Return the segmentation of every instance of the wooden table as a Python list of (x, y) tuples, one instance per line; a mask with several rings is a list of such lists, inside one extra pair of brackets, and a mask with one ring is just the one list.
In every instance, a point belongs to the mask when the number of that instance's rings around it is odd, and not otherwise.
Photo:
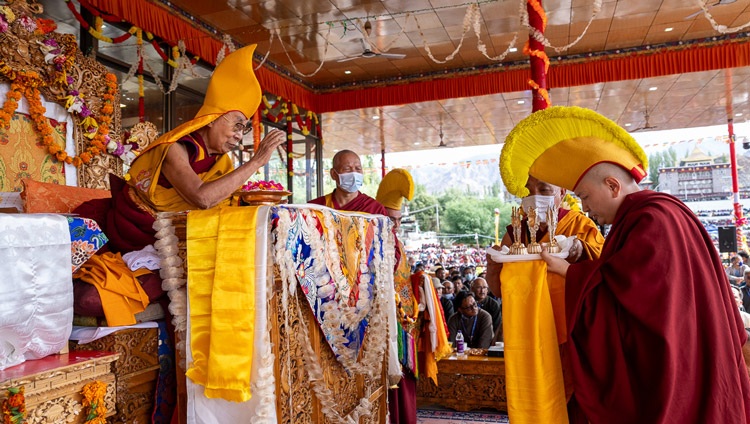
[(27, 413), (26, 423), (31, 424), (63, 423), (80, 424), (84, 422), (87, 416), (82, 404), (82, 388), (90, 382), (99, 381), (107, 384), (106, 394), (104, 398), (108, 417), (114, 416), (116, 412), (115, 401), (117, 392), (112, 365), (120, 355), (108, 352), (88, 351), (48, 356), (37, 360), (28, 360), (21, 364), (0, 371), (0, 403), (7, 398), (9, 388), (24, 387)]
[(481, 356), (467, 356), (460, 359), (454, 355), (438, 362), (438, 385), (436, 386), (431, 379), (421, 376), (418, 381), (417, 394), (417, 402), (419, 406), (436, 404), (460, 411), (467, 411), (485, 408), (491, 408), (503, 411), (507, 411), (507, 404), (505, 390), (505, 377), (504, 358)]

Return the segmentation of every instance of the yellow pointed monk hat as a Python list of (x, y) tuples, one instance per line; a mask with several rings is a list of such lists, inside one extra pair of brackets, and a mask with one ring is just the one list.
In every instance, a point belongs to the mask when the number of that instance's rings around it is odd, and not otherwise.
[(412, 177), (408, 171), (404, 169), (393, 169), (385, 175), (380, 184), (376, 196), (376, 200), (388, 209), (400, 210), (402, 206), (403, 198), (412, 199), (414, 195), (414, 183)]
[(216, 67), (211, 77), (203, 103), (195, 118), (215, 114), (222, 114), (236, 110), (241, 112), (249, 119), (256, 111), (261, 102), (262, 92), (260, 85), (254, 73), (253, 64), (253, 56), (256, 45), (254, 44), (239, 49), (226, 56)]
[(525, 186), (529, 175), (546, 182), (574, 191), (579, 181), (591, 167), (599, 163), (606, 162), (617, 164), (630, 172), (636, 182), (640, 182), (646, 174), (648, 159), (642, 148), (628, 132), (614, 122), (592, 110), (573, 106), (554, 106), (536, 112), (519, 122), (507, 137), (500, 156), (500, 169), (503, 182), (510, 193), (520, 197), (528, 196), (529, 192)]

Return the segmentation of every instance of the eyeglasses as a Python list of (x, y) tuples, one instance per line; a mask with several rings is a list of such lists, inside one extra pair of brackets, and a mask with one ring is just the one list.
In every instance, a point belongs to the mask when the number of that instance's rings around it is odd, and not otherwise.
[(470, 305), (461, 307), (460, 309), (465, 310), (473, 310), (478, 309), (478, 305), (475, 303)]
[[(233, 131), (236, 133), (241, 133), (243, 136), (246, 135), (252, 131), (252, 125), (248, 125), (241, 123), (238, 122), (234, 124)], [(232, 123), (232, 120), (226, 115), (222, 115), (221, 118), (225, 118), (228, 122)]]

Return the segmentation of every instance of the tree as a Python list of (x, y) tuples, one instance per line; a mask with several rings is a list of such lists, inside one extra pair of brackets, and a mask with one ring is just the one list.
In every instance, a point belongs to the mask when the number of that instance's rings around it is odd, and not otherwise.
[(504, 228), (510, 223), (510, 209), (512, 205), (502, 203), (499, 198), (489, 198), (479, 199), (467, 196), (455, 190), (450, 190), (438, 199), (444, 210), (441, 214), (441, 227), (442, 233), (458, 235), (455, 240), (462, 243), (475, 244), (474, 233), (480, 237), (479, 245), (487, 245), (494, 242), (495, 226), (495, 209), (500, 210), (500, 228), (499, 235), (501, 239), (504, 234)]
[[(415, 184), (415, 193), (413, 199), (406, 203), (410, 211), (415, 211), (433, 206), (439, 203), (437, 198), (427, 193), (425, 185)], [(437, 217), (437, 211), (433, 208), (431, 209), (427, 209), (410, 216), (418, 222), (421, 231), (436, 231)], [(442, 209), (439, 214), (442, 214)]]

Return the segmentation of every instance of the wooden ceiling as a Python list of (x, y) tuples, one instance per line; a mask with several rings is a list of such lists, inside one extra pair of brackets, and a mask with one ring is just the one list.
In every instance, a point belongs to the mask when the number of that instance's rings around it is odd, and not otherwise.
[[(267, 60), (304, 86), (317, 90), (362, 86), (389, 79), (415, 79), (428, 74), (460, 72), (499, 64), (480, 53), (480, 43), (486, 46), (487, 55), (493, 57), (505, 52), (516, 33), (518, 51), (508, 53), (502, 62), (521, 66), (528, 59), (521, 50), (529, 35), (518, 19), (521, 0), (479, 0), (478, 39), (472, 22), (454, 59), (440, 64), (429, 57), (425, 44), (435, 58), (442, 60), (459, 46), (464, 32), (464, 21), (470, 3), (452, 0), (171, 0), (171, 5), (242, 44), (257, 43), (260, 55), (270, 51)], [(439, 146), (441, 128), (444, 143), (451, 147), (501, 143), (512, 127), (531, 112), (531, 91), (526, 91), (330, 113), (322, 117), (326, 157), (345, 146), (364, 154), (427, 149)], [(594, 109), (629, 129), (659, 130), (724, 124), (729, 116), (742, 123), (750, 113), (747, 96), (750, 91), (750, 67), (551, 89), (552, 104), (581, 106)], [(605, 0), (582, 39), (563, 53), (546, 49), (551, 57), (578, 55), (720, 37), (700, 8), (700, 0)], [(549, 20), (545, 34), (555, 47), (572, 43), (581, 34), (593, 14), (593, 0), (541, 0)], [(718, 24), (733, 28), (750, 22), (750, 0), (708, 0), (708, 10)], [(368, 38), (374, 50), (405, 56), (399, 59), (380, 56), (361, 58), (364, 39)], [(369, 21), (370, 35), (365, 37), (364, 24)]]

